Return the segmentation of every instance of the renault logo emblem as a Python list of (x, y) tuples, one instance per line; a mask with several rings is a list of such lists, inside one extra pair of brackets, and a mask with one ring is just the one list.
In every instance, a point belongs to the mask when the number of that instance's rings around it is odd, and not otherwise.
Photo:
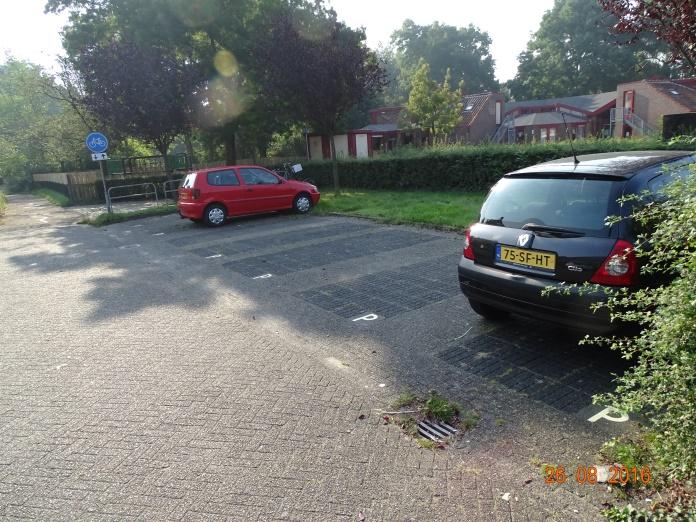
[(517, 245), (524, 248), (528, 248), (531, 247), (534, 238), (533, 234), (527, 233), (526, 233), (519, 235), (517, 241)]

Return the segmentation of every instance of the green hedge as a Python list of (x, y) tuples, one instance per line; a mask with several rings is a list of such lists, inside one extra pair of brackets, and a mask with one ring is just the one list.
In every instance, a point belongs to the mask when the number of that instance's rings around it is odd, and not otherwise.
[[(344, 160), (338, 162), (340, 185), (346, 188), (405, 189), (485, 191), (505, 173), (539, 163), (572, 155), (568, 141), (551, 144), (463, 146), (454, 146), (430, 149), (401, 149), (377, 158)], [(631, 150), (646, 150), (680, 148), (658, 140), (612, 140), (587, 140), (574, 142), (578, 154)], [(331, 161), (311, 161), (303, 164), (303, 171), (299, 177), (310, 179), (319, 187), (332, 187)]]

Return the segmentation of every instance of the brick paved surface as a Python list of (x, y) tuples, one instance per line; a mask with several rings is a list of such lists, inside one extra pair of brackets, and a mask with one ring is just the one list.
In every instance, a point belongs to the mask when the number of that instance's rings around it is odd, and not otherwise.
[[(457, 363), (455, 345), (491, 332), (489, 326), (473, 316), (461, 296), (450, 293), (433, 263), (456, 255), (460, 237), (335, 218), (281, 216), (243, 220), (213, 232), (169, 216), (96, 229), (72, 224), (75, 215), (27, 197), (12, 197), (9, 215), (0, 226), (0, 518), (190, 520), (357, 520), (361, 511), (367, 520), (597, 520), (601, 502), (610, 498), (601, 487), (546, 486), (535, 463), (592, 464), (598, 446), (608, 436), (579, 416), (548, 405)], [(406, 387), (423, 394), (432, 387), (482, 414), (482, 421), (446, 451), (422, 450), (379, 414)], [(403, 301), (381, 320), (355, 323), (329, 301), (346, 295), (358, 308), (371, 287), (383, 302)], [(252, 280), (246, 270), (230, 270), (225, 263), (271, 257), (273, 250), (289, 252), (287, 270), (266, 280)], [(327, 255), (325, 267), (306, 253), (337, 243), (343, 233), (359, 249), (355, 234), (361, 234), (366, 257)], [(519, 343), (526, 342), (527, 323), (513, 323), (505, 332)], [(422, 266), (421, 279), (400, 288), (395, 282), (408, 277), (407, 265)], [(196, 249), (225, 246), (220, 259), (202, 260)], [(412, 294), (426, 291), (428, 275), (437, 294), (431, 305)], [(506, 343), (497, 343), (494, 358), (514, 365), (504, 354)], [(525, 351), (528, 374), (543, 371)], [(334, 227), (334, 234), (310, 234), (325, 227)], [(285, 243), (277, 233), (293, 233)], [(549, 333), (545, 343), (561, 342)], [(257, 239), (245, 249), (244, 237)]]

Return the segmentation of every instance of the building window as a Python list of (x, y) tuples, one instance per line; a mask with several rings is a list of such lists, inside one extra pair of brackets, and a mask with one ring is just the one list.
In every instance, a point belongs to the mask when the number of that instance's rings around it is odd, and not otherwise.
[(555, 142), (556, 140), (556, 135), (557, 129), (554, 127), (549, 129), (549, 139), (551, 142)]

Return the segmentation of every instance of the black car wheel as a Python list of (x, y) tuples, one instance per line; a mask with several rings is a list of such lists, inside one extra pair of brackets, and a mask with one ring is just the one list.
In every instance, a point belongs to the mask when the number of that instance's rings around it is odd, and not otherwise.
[(474, 312), (488, 320), (495, 321), (499, 321), (505, 319), (509, 316), (509, 312), (493, 307), (475, 300), (469, 299), (469, 303)]
[(206, 225), (213, 227), (215, 227), (223, 225), (226, 219), (226, 209), (220, 204), (210, 204), (205, 210), (203, 219)]

